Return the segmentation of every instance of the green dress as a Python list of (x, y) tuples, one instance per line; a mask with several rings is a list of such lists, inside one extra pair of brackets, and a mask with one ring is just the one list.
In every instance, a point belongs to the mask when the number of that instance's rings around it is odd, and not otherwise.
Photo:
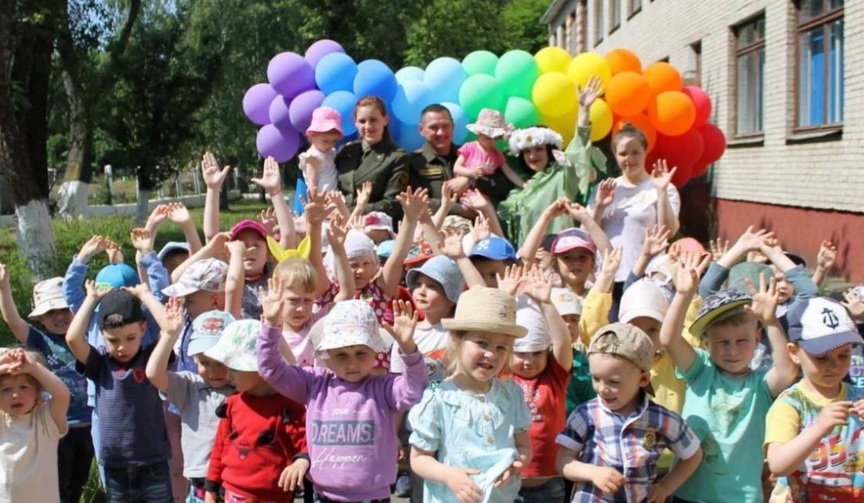
[[(580, 194), (586, 194), (593, 175), (597, 171), (606, 172), (606, 158), (600, 150), (592, 146), (590, 139), (590, 128), (580, 127), (564, 153), (566, 161), (562, 163), (551, 159), (545, 170), (534, 174), (526, 183), (524, 187), (514, 189), (509, 195), (497, 208), (500, 222), (509, 239), (517, 246), (521, 245), (533, 226), (539, 219), (548, 206), (561, 197), (565, 197), (572, 201)], [(573, 226), (572, 218), (565, 216), (560, 216), (553, 220), (548, 232), (555, 233)]]

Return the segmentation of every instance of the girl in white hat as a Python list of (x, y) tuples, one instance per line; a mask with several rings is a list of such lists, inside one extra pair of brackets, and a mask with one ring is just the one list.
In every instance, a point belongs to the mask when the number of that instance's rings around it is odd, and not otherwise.
[(506, 139), (512, 131), (512, 126), (505, 123), (503, 115), (499, 111), (492, 109), (482, 109), (476, 122), (468, 125), (467, 129), (478, 136), (476, 141), (466, 143), (456, 151), (459, 155), (453, 168), (455, 175), (476, 179), (486, 176), (490, 176), (500, 169), (513, 184), (519, 187), (524, 186), (524, 181), (508, 166), (503, 153), (496, 146), (496, 142), (500, 139)]

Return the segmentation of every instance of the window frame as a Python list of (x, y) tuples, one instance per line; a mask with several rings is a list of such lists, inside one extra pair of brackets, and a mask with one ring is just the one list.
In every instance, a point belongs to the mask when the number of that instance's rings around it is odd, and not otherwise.
[(605, 33), (604, 18), (604, 6), (605, 0), (595, 0), (594, 4), (595, 8), (593, 18), (595, 27), (594, 38), (594, 47), (598, 46), (603, 41)]
[[(821, 27), (823, 34), (823, 53), (826, 59), (826, 68), (824, 68), (823, 84), (825, 91), (822, 106), (827, 122), (830, 108), (830, 95), (828, 91), (830, 83), (830, 64), (827, 60), (830, 53), (831, 40), (830, 33), (832, 23), (840, 19), (844, 19), (844, 29), (843, 34), (845, 50), (845, 0), (843, 6), (830, 11), (830, 0), (821, 0), (823, 8), (827, 11), (802, 23), (801, 0), (795, 0), (795, 22), (793, 31), (794, 59), (794, 113), (793, 132), (802, 133), (841, 129), (843, 124), (843, 118), (838, 122), (828, 122), (812, 125), (801, 125), (800, 121), (801, 79), (801, 50), (800, 39), (803, 34), (810, 32)], [(840, 55), (843, 59), (845, 68), (845, 55)], [(845, 116), (841, 108), (841, 115)], [(840, 75), (841, 81), (844, 75)], [(842, 92), (845, 92), (845, 84)]]
[(610, 24), (610, 28), (609, 32), (610, 34), (614, 32), (620, 28), (622, 21), (621, 0), (609, 0)]
[(742, 30), (760, 21), (764, 24), (767, 20), (764, 11), (743, 20), (732, 27), (733, 37), (733, 72), (734, 106), (733, 137), (742, 139), (763, 137), (765, 130), (765, 74), (764, 70), (760, 76), (760, 82), (762, 89), (762, 99), (760, 100), (762, 120), (761, 128), (757, 131), (743, 133), (739, 131), (739, 59), (761, 51), (765, 59), (767, 32), (758, 40), (742, 46), (741, 37)]
[(627, 18), (628, 20), (637, 14), (642, 11), (642, 0), (627, 0), (628, 6), (628, 14)]

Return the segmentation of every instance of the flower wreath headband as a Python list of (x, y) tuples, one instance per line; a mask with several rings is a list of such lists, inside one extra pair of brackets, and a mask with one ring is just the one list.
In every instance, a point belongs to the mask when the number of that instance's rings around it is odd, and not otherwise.
[(551, 129), (544, 127), (531, 127), (524, 129), (520, 129), (512, 133), (509, 140), (509, 147), (513, 155), (518, 155), (523, 151), (527, 149), (542, 145), (548, 145), (559, 150), (562, 148), (563, 140), (560, 134)]

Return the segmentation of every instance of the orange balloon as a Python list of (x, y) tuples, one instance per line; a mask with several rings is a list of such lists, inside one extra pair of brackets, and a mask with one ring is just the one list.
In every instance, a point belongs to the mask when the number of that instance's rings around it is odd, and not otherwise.
[(646, 152), (650, 152), (654, 147), (656, 143), (657, 135), (656, 131), (649, 118), (644, 112), (635, 116), (618, 118), (612, 128), (612, 135), (615, 135), (625, 123), (628, 123), (642, 132), (646, 137), (648, 144)]
[(647, 66), (643, 73), (652, 92), (656, 94), (668, 91), (680, 91), (683, 85), (683, 81), (679, 72), (670, 64), (666, 62), (656, 62)]
[(607, 103), (615, 114), (621, 116), (631, 116), (641, 113), (648, 105), (652, 95), (646, 79), (641, 75), (634, 72), (626, 71), (613, 76), (610, 80), (605, 91), (605, 98)]
[(696, 109), (691, 99), (681, 91), (668, 91), (659, 94), (649, 108), (648, 113), (651, 122), (658, 132), (668, 136), (678, 136), (683, 134), (693, 126), (696, 116)]
[(614, 49), (606, 54), (605, 57), (609, 63), (613, 76), (619, 73), (630, 71), (631, 72), (642, 73), (641, 62), (636, 54), (629, 50), (622, 48)]

